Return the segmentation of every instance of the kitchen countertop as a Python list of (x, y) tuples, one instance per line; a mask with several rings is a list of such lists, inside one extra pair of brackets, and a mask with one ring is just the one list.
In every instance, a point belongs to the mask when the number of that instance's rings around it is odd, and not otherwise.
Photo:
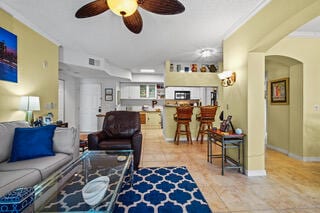
[(159, 111), (155, 110), (144, 110), (142, 111), (138, 111), (141, 113), (145, 112), (146, 113), (161, 113), (161, 109), (160, 111), (158, 110)]

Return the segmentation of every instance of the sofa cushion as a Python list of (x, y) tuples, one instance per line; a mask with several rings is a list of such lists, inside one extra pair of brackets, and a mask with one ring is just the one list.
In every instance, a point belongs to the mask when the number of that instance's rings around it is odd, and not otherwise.
[(15, 131), (13, 143), (12, 150), (10, 158), (10, 162), (13, 162), (23, 160), (36, 158), (44, 156), (54, 156), (53, 147), (53, 139), (54, 131), (56, 127), (55, 125), (48, 125), (48, 126), (33, 128), (16, 128)]
[(76, 134), (77, 132), (75, 128), (74, 127), (70, 128), (61, 128), (57, 127), (54, 133), (53, 142), (53, 148), (54, 152), (58, 153), (73, 154), (74, 152), (74, 148), (76, 141)]
[(0, 164), (0, 172), (5, 171), (12, 171), (28, 169), (34, 169), (39, 170), (43, 179), (47, 177), (55, 171), (73, 160), (71, 155), (64, 154), (62, 153), (58, 153), (54, 156), (42, 157), (22, 161), (10, 162), (4, 162)]
[(0, 141), (1, 148), (0, 151), (0, 162), (2, 162), (8, 160), (11, 154), (13, 138), (14, 136), (14, 132), (16, 127), (27, 127), (29, 126), (27, 122), (25, 121), (13, 121), (9, 122), (1, 122), (0, 125), (0, 136), (1, 134)]
[(22, 187), (31, 187), (35, 185), (41, 181), (41, 175), (39, 171), (35, 169), (22, 169), (24, 170), (8, 171), (0, 171), (0, 196), (2, 196), (10, 191), (14, 190), (15, 188)]

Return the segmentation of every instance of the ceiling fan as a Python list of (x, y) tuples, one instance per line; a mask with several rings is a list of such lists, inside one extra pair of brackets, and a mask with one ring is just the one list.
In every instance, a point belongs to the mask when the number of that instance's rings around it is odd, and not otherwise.
[(95, 16), (104, 12), (110, 9), (111, 11), (120, 16), (122, 16), (124, 23), (129, 30), (134, 33), (137, 34), (141, 32), (143, 24), (142, 18), (138, 10), (138, 6), (146, 10), (157, 14), (166, 15), (171, 15), (178, 14), (184, 12), (185, 8), (183, 4), (177, 0), (96, 0), (83, 6), (76, 12), (75, 16), (78, 18), (85, 18)]

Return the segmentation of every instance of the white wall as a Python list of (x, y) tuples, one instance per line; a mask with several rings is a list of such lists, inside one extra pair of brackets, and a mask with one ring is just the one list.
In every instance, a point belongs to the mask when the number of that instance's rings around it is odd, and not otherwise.
[(79, 129), (79, 108), (80, 92), (79, 94), (80, 88), (80, 81), (79, 79), (69, 75), (65, 73), (59, 72), (59, 79), (64, 80), (65, 84), (65, 113), (64, 120), (69, 123), (67, 124), (71, 127), (75, 127)]
[[(270, 103), (270, 86), (268, 89), (268, 94), (269, 98), (268, 102), (267, 115), (267, 129), (268, 135), (267, 140), (267, 144), (285, 151), (288, 152), (289, 146), (289, 109), (290, 103), (287, 105), (274, 105)], [(284, 65), (280, 63), (268, 62), (266, 63), (267, 77), (268, 81), (285, 78), (289, 78), (289, 66)]]
[[(67, 64), (94, 69), (103, 71), (107, 73), (112, 76), (121, 78), (132, 79), (132, 75), (130, 71), (111, 65), (106, 59), (91, 55), (84, 53), (80, 51), (68, 48), (62, 47), (60, 48), (59, 61), (66, 64)], [(90, 65), (89, 62), (89, 58), (94, 59), (96, 64), (94, 65)]]
[[(96, 83), (101, 85), (101, 113), (104, 114), (109, 111), (113, 111), (117, 107), (116, 103), (117, 97), (117, 92), (119, 89), (119, 85), (118, 87), (119, 81), (119, 79), (115, 78), (110, 78), (112, 79), (105, 78), (107, 79), (81, 79), (81, 83)], [(111, 101), (106, 101), (105, 98), (105, 89), (107, 88), (112, 88), (113, 90), (113, 100)]]
[(132, 82), (151, 82), (149, 83), (154, 82), (158, 83), (160, 82), (164, 82), (164, 75), (162, 74), (132, 74)]

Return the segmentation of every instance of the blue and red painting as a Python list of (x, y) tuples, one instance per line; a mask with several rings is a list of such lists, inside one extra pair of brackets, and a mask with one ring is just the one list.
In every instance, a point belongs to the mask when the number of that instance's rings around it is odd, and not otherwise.
[(17, 36), (4, 29), (0, 27), (0, 80), (8, 81), (13, 82), (17, 82)]

